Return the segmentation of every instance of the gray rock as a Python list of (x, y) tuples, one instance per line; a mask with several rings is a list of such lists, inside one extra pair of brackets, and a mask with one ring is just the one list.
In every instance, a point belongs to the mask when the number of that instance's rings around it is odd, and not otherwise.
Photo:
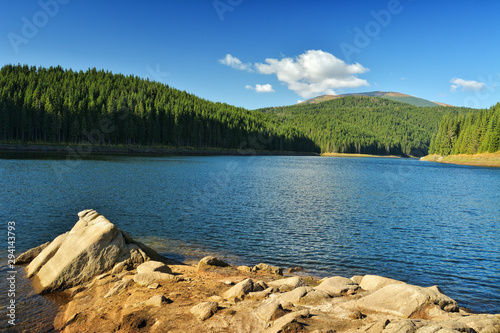
[(370, 291), (376, 290), (381, 288), (387, 285), (394, 284), (404, 284), (404, 282), (380, 276), (372, 275), (365, 275), (359, 284), (360, 287), (365, 290)]
[(237, 269), (238, 270), (244, 272), (251, 272), (252, 270), (252, 268), (248, 266), (240, 266), (236, 267)]
[(212, 316), (217, 312), (218, 308), (218, 303), (216, 302), (203, 302), (191, 308), (190, 312), (197, 318), (202, 321), (206, 320)]
[(224, 297), (227, 299), (234, 299), (240, 297), (249, 293), (253, 291), (253, 283), (252, 279), (248, 278), (240, 282), (234, 286), (232, 287), (224, 293)]
[(291, 302), (292, 303), (296, 303), (304, 296), (309, 292), (313, 290), (311, 287), (307, 286), (303, 286), (297, 288), (293, 290), (282, 294), (278, 296), (278, 300), (279, 299), (281, 303)]
[(391, 284), (375, 291), (369, 295), (361, 298), (357, 302), (359, 307), (366, 310), (391, 314), (399, 317), (408, 318), (413, 314), (423, 309), (425, 306), (434, 304), (439, 306), (441, 309), (450, 311), (458, 309), (457, 303), (450, 298), (436, 290), (431, 288), (426, 288), (405, 284)]
[(337, 297), (342, 295), (350, 290), (356, 290), (360, 287), (350, 279), (343, 277), (337, 276), (335, 277), (331, 277), (324, 280), (317, 286), (313, 289), (325, 291), (324, 292), (328, 293), (332, 297)]
[(476, 333), (476, 331), (464, 324), (453, 320), (449, 320), (447, 321), (433, 322), (429, 322), (426, 326), (422, 327), (417, 330), (418, 333), (432, 333), (459, 332)]
[(364, 276), (358, 275), (354, 275), (356, 276), (352, 276), (350, 279), (354, 282), (359, 285), (362, 280)]
[(253, 291), (256, 292), (262, 291), (268, 288), (268, 285), (263, 281), (256, 281), (258, 282), (253, 282)]
[(161, 262), (157, 261), (150, 260), (141, 264), (137, 267), (137, 273), (142, 274), (140, 273), (158, 272), (171, 274), (172, 270), (168, 266)]
[(206, 256), (199, 261), (198, 265), (198, 269), (202, 268), (204, 266), (209, 266), (226, 267), (230, 266), (229, 264), (213, 256)]
[(16, 265), (29, 263), (39, 255), (50, 243), (51, 242), (47, 242), (43, 244), (29, 250), (20, 255), (16, 258), (15, 263)]
[(266, 302), (264, 302), (258, 307), (254, 310), (255, 315), (266, 322), (271, 320), (275, 320), (282, 316), (286, 314), (286, 313), (283, 309), (280, 303), (275, 300), (270, 300)]
[(269, 286), (272, 286), (277, 288), (281, 291), (283, 292), (292, 290), (299, 287), (306, 286), (306, 285), (305, 281), (301, 278), (297, 276), (293, 276), (295, 277), (291, 277), (273, 281), (269, 282), (268, 283)]
[(155, 272), (151, 272), (147, 273), (143, 273), (135, 274), (133, 280), (138, 284), (142, 286), (147, 286), (155, 282), (163, 280), (175, 280), (176, 278), (175, 276), (167, 273)]
[(128, 243), (120, 230), (103, 216), (92, 210), (86, 210), (79, 213), (79, 220), (70, 231), (57, 237), (33, 259), (26, 269), (28, 277), (33, 277), (34, 290), (39, 293), (69, 288), (90, 280), (95, 276), (111, 270), (117, 263), (124, 262), (128, 265), (138, 265), (150, 259), (145, 252), (157, 255), (154, 251), (142, 245)]
[(252, 270), (253, 272), (262, 271), (267, 273), (279, 275), (283, 275), (283, 273), (282, 268), (281, 268), (274, 266), (269, 265), (264, 263), (260, 263), (252, 268)]
[(466, 316), (457, 320), (460, 322), (475, 330), (476, 332), (481, 333), (487, 333), (500, 332), (500, 314), (495, 315), (483, 314), (476, 314), (474, 315)]
[(384, 319), (373, 323), (369, 324), (362, 328), (360, 331), (370, 333), (381, 333), (390, 322), (390, 320), (388, 319)]
[(330, 294), (324, 291), (314, 289), (310, 291), (307, 294), (300, 298), (298, 302), (299, 304), (308, 305), (314, 305), (319, 304), (330, 301), (331, 299)]
[(172, 301), (164, 296), (162, 295), (155, 295), (148, 299), (144, 304), (146, 306), (161, 307), (163, 303), (164, 304), (172, 303)]
[(308, 310), (300, 310), (302, 311), (298, 311), (287, 314), (274, 321), (273, 325), (265, 330), (264, 332), (267, 333), (278, 333), (283, 331), (286, 326), (292, 323), (297, 322), (298, 319), (302, 318), (306, 318), (310, 315)]
[(275, 287), (270, 287), (266, 289), (261, 291), (255, 292), (250, 292), (246, 295), (250, 298), (255, 299), (263, 299), (265, 298), (277, 290)]
[[(426, 320), (412, 319), (414, 320), (406, 320), (392, 321), (385, 326), (383, 333), (414, 333), (421, 328), (426, 326), (430, 322)], [(374, 331), (371, 332), (375, 333)]]
[(105, 298), (111, 297), (117, 295), (127, 288), (133, 284), (132, 280), (128, 279), (124, 280), (117, 281), (104, 297)]

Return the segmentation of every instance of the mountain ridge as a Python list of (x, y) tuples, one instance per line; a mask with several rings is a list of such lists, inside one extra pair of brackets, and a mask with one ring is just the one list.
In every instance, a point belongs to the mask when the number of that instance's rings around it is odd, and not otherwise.
[(384, 98), (413, 105), (417, 106), (432, 107), (443, 106), (448, 107), (452, 107), (454, 106), (443, 103), (431, 101), (410, 95), (397, 92), (373, 91), (371, 92), (353, 93), (334, 95), (322, 95), (297, 103), (298, 104), (313, 104), (346, 97), (351, 96), (358, 96), (375, 97)]

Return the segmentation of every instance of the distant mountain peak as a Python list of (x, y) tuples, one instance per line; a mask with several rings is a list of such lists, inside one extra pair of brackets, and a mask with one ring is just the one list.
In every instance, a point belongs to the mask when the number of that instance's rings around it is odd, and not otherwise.
[(335, 99), (342, 98), (350, 96), (356, 96), (377, 97), (389, 99), (396, 101), (418, 106), (430, 107), (441, 106), (452, 106), (447, 104), (436, 102), (431, 101), (424, 99), (401, 93), (397, 92), (371, 91), (373, 92), (351, 93), (347, 94), (331, 95), (324, 95), (318, 96), (301, 102), (298, 104), (310, 104), (319, 103)]

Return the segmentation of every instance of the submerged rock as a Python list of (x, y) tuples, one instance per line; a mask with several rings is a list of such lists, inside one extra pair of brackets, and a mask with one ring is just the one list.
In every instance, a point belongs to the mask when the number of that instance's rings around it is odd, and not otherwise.
[(151, 259), (158, 259), (159, 255), (153, 250), (138, 242), (134, 242), (130, 236), (123, 232), (112, 223), (94, 210), (84, 210), (78, 214), (79, 220), (70, 231), (57, 237), (37, 255), (26, 268), (28, 277), (33, 278), (33, 284), (37, 293), (66, 289), (80, 284), (89, 280), (98, 275), (111, 270), (117, 265), (122, 267), (133, 268)]

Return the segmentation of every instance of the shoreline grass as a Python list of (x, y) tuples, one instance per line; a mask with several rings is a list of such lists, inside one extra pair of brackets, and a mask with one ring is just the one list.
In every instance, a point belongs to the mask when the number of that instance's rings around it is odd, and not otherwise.
[(451, 155), (444, 157), (440, 155), (428, 155), (420, 159), (423, 161), (434, 162), (450, 164), (454, 164), (474, 166), (489, 167), (500, 167), (500, 151), (493, 153), (485, 153), (470, 155)]

